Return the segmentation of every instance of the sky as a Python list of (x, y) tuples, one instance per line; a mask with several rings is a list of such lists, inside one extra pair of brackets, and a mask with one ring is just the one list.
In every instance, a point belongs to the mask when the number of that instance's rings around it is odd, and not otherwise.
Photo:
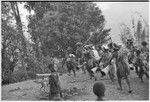
[(112, 40), (117, 43), (121, 43), (120, 36), (119, 37), (120, 31), (119, 24), (122, 22), (124, 22), (126, 25), (131, 26), (131, 19), (132, 17), (137, 18), (137, 14), (134, 12), (139, 12), (145, 20), (146, 22), (150, 22), (148, 21), (149, 15), (149, 3), (143, 2), (96, 2), (97, 6), (101, 9), (106, 21), (106, 26), (107, 28), (111, 28), (111, 33), (110, 31), (112, 39)]
[[(146, 22), (150, 22), (148, 21), (149, 15), (149, 3), (145, 2), (93, 2), (97, 4), (97, 6), (101, 9), (106, 21), (106, 28), (111, 28), (111, 32), (110, 33), (113, 41), (117, 43), (121, 43), (120, 36), (119, 37), (120, 31), (119, 25), (122, 21), (123, 22), (129, 26), (131, 26), (131, 18), (134, 17), (136, 16), (134, 15), (138, 15), (134, 12), (139, 12), (145, 20)], [(29, 14), (26, 9), (25, 10), (22, 3), (21, 5), (19, 5), (20, 12), (23, 24), (26, 26), (27, 26), (28, 22), (26, 18), (27, 15)], [(26, 36), (27, 37), (29, 37), (27, 33)]]

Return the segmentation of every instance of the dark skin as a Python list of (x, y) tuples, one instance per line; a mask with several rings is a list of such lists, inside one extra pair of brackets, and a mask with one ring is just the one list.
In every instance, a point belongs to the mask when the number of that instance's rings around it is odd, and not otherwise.
[[(113, 67), (111, 63), (109, 64), (110, 66), (108, 67), (111, 67), (108, 73), (109, 76), (112, 82), (114, 82), (114, 76), (115, 78), (114, 73), (112, 73), (112, 69), (113, 71), (112, 67)], [(108, 51), (110, 50), (103, 51), (105, 52), (103, 53), (108, 54), (110, 53)], [(101, 60), (102, 60), (104, 56), (102, 56)], [(103, 74), (102, 77), (104, 76)], [(104, 64), (104, 66), (105, 66), (105, 65)]]
[(94, 93), (97, 97), (96, 101), (103, 101), (103, 97), (105, 96), (105, 86), (99, 83), (99, 86), (98, 83), (96, 83), (93, 87), (93, 91)]
[(109, 71), (108, 73), (110, 78), (113, 83), (114, 81), (114, 77), (115, 77), (114, 73), (112, 73)]
[(103, 97), (101, 96), (102, 97), (97, 97), (97, 100), (95, 101), (103, 101)]
[[(58, 81), (58, 77), (57, 75), (57, 80), (54, 81), (55, 77), (54, 79), (55, 75), (51, 75), (50, 77), (49, 75), (49, 79), (50, 89), (54, 88), (54, 86), (57, 86), (57, 91), (58, 89), (60, 90), (56, 93), (52, 93), (50, 90), (49, 95), (49, 99), (52, 100), (53, 100), (53, 99), (56, 94), (60, 94), (60, 97), (62, 97), (62, 93), (60, 89), (60, 86), (56, 85), (56, 84)], [(48, 66), (50, 70), (53, 74), (54, 73), (57, 71), (54, 69), (54, 64), (52, 63)]]
[(85, 64), (87, 72), (90, 74), (90, 79), (95, 78), (95, 80), (97, 80), (95, 76), (94, 75), (94, 74), (91, 69), (94, 67), (92, 66), (90, 66), (88, 62), (91, 58), (90, 53), (87, 53), (87, 56), (85, 56), (85, 60), (86, 64)]
[(133, 63), (133, 58), (135, 57), (134, 53), (135, 53), (137, 49), (135, 49), (135, 48), (132, 44), (131, 47), (134, 48), (130, 50), (132, 58), (131, 60), (129, 56), (128, 59), (129, 57), (128, 61), (130, 65), (132, 63), (135, 67), (136, 74), (139, 76), (138, 66)]
[(68, 69), (69, 74), (70, 76), (71, 72), (72, 70), (74, 74), (74, 78), (76, 76), (75, 67), (76, 66), (74, 62), (72, 61), (66, 61), (66, 65)]
[[(142, 60), (139, 59), (138, 63), (137, 61), (136, 64), (135, 63), (137, 69), (139, 66), (140, 70), (138, 72), (139, 77), (141, 80), (141, 82), (145, 82), (143, 80), (143, 75), (146, 75), (147, 78), (149, 78), (148, 72), (147, 74), (144, 70), (144, 66), (145, 67), (142, 61)], [(137, 57), (140, 58), (140, 53), (141, 52), (137, 53)]]
[[(117, 69), (117, 73), (118, 83), (120, 88), (117, 89), (122, 90), (122, 85), (121, 80), (122, 82), (123, 77), (122, 77), (118, 74), (119, 72), (118, 71), (118, 67)], [(114, 58), (117, 59), (118, 54), (117, 56), (119, 49), (116, 50), (114, 50), (113, 55), (106, 65), (110, 64), (111, 62)], [(127, 76), (123, 78), (125, 79), (129, 89), (129, 91), (127, 92), (131, 93), (133, 91), (131, 89), (129, 80)]]
[(82, 57), (82, 49), (83, 49), (81, 45), (78, 45), (77, 48), (76, 53), (78, 64), (81, 64), (81, 61), (80, 61)]

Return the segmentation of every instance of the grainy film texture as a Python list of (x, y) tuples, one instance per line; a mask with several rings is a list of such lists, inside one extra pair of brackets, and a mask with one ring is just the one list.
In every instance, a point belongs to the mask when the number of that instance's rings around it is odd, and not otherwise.
[[(1, 83), (2, 81), (1, 90), (2, 88), (1, 99), (8, 101), (12, 100), (23, 101), (56, 100), (69, 101), (93, 101), (97, 100), (101, 101), (104, 100), (108, 101), (123, 100), (128, 100), (132, 101), (141, 100), (149, 100), (149, 22), (149, 4), (147, 0), (142, 0), (139, 2), (134, 2), (137, 0), (132, 0), (133, 2), (110, 2), (106, 2), (95, 1), (95, 2), (90, 1), (82, 2), (72, 1), (68, 2), (62, 1), (55, 1), (51, 2), (41, 1), (2, 1), (1, 4), (1, 53), (2, 58), (1, 75)], [(119, 0), (122, 1), (130, 1), (128, 0)]]

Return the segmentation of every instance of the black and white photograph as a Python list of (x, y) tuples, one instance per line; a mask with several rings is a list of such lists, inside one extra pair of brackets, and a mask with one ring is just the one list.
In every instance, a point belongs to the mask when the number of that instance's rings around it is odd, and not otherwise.
[(1, 1), (1, 69), (1, 100), (4, 101), (142, 101), (149, 101), (149, 0), (118, 0), (74, 1), (21, 1), (17, 1)]

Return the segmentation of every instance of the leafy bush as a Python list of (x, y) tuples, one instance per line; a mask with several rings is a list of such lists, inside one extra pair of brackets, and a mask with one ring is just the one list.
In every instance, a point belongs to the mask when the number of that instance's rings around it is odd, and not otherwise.
[(27, 75), (25, 71), (16, 71), (12, 74), (11, 83), (13, 83), (23, 81), (27, 79)]
[(10, 82), (9, 78), (4, 76), (2, 79), (2, 85), (9, 84)]
[(28, 74), (28, 78), (31, 79), (35, 79), (36, 77), (36, 73), (32, 71), (29, 71)]

